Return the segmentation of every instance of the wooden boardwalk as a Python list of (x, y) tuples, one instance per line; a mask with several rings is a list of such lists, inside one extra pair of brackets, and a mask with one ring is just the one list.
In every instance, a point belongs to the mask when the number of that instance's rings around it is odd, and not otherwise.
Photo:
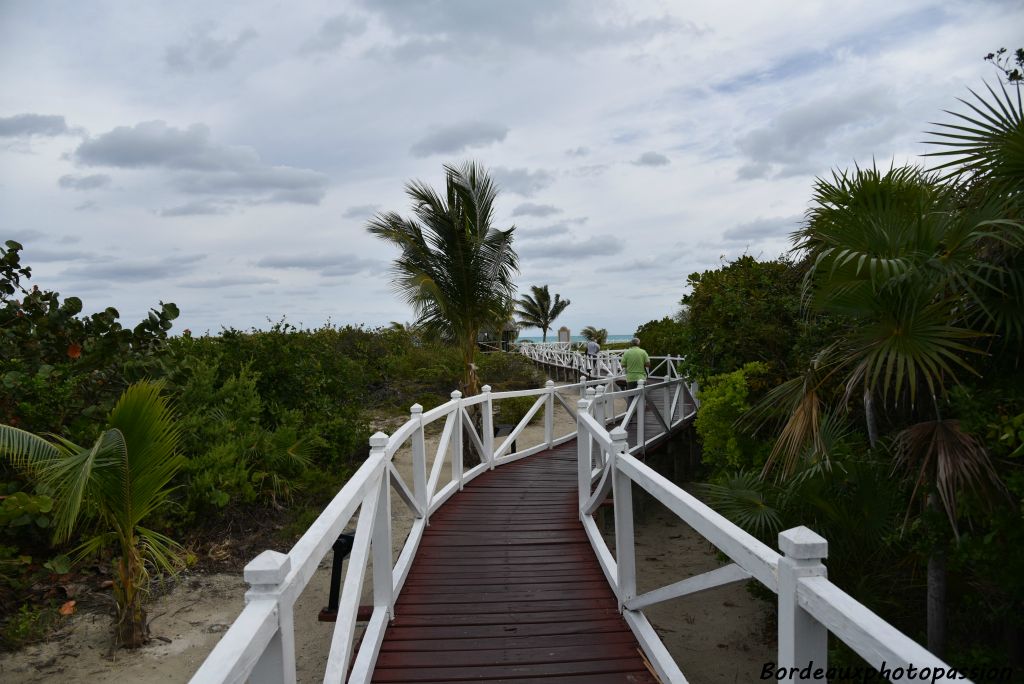
[[(616, 598), (602, 571), (579, 520), (577, 494), (577, 443), (574, 439), (559, 446), (479, 476), (432, 516), (414, 563), (395, 606), (395, 618), (386, 630), (372, 682), (536, 682), (542, 679), (593, 684), (658, 682), (646, 665), (638, 642), (618, 611)], [(654, 430), (656, 422), (648, 410), (646, 424)]]
[(545, 678), (568, 682), (657, 682), (645, 667), (637, 641), (618, 612), (615, 596), (601, 571), (578, 518), (576, 494), (576, 440), (480, 476), (433, 515), (413, 567), (396, 604), (396, 617), (387, 630), (374, 673), (373, 682), (525, 682)]

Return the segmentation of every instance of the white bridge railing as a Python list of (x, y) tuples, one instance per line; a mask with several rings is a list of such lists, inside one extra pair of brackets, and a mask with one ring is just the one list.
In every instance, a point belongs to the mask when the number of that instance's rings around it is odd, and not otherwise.
[[(265, 550), (243, 569), (249, 587), (242, 612), (191, 679), (192, 684), (219, 684), (223, 682), (290, 683), (296, 682), (294, 604), (337, 539), (358, 513), (352, 551), (349, 557), (323, 681), (369, 683), (389, 620), (431, 516), (469, 481), (484, 472), (578, 437), (580, 518), (605, 575), (617, 595), (624, 616), (663, 682), (685, 682), (685, 678), (643, 614), (644, 608), (660, 601), (752, 577), (779, 594), (779, 666), (826, 665), (826, 633), (831, 630), (875, 666), (948, 667), (827, 581), (820, 560), (826, 556), (826, 541), (802, 527), (780, 534), (781, 556), (633, 457), (696, 415), (695, 391), (678, 372), (680, 358), (656, 358), (649, 383), (628, 391), (615, 391), (615, 376), (557, 387), (549, 380), (542, 389), (492, 393), (486, 385), (480, 395), (465, 398), (453, 391), (450, 401), (427, 412), (414, 404), (409, 420), (389, 436), (379, 432), (371, 437), (369, 457), (287, 554)], [(734, 564), (637, 596), (631, 482), (639, 485), (731, 558)], [(501, 399), (535, 397), (535, 402), (508, 436), (496, 445), (493, 428), (496, 406)], [(414, 515), (412, 527), (396, 561), (392, 548), (392, 489)], [(614, 502), (616, 555), (611, 553), (594, 522), (593, 513), (611, 492)], [(356, 621), (364, 581), (371, 558), (372, 611), (356, 649)], [(555, 437), (555, 401), (575, 416), (577, 431)], [(396, 452), (408, 443), (412, 452), (412, 484), (406, 483), (393, 462)], [(526, 426), (543, 411), (543, 429), (530, 445), (524, 445)], [(463, 468), (464, 436), (483, 461), (467, 470)], [(427, 427), (441, 427), (436, 449), (427, 449)], [(648, 436), (646, 416), (654, 413), (657, 429)], [(477, 432), (471, 413), (480, 411), (482, 431)], [(524, 447), (510, 454), (513, 443)], [(952, 681), (952, 675), (931, 681)]]
[[(906, 636), (829, 581), (822, 560), (827, 557), (827, 541), (804, 526), (779, 533), (780, 555), (633, 456), (643, 448), (643, 438), (630, 447), (628, 432), (621, 426), (606, 431), (606, 406), (617, 398), (636, 395), (633, 406), (644, 397), (643, 390), (603, 393), (589, 391), (578, 403), (577, 415), (579, 504), (581, 521), (605, 575), (616, 594), (623, 615), (663, 682), (686, 682), (685, 677), (642, 611), (651, 605), (738, 581), (755, 579), (778, 595), (778, 661), (768, 676), (758, 672), (759, 678), (781, 681), (823, 681), (828, 673), (827, 656), (828, 632), (832, 632), (880, 672), (890, 672), (893, 681), (968, 682), (951, 667)], [(656, 499), (728, 557), (733, 563), (638, 595), (632, 496), (634, 483)], [(592, 515), (611, 494), (614, 506), (614, 555), (607, 545)]]
[[(544, 342), (540, 343), (520, 343), (517, 348), (519, 353), (536, 362), (566, 368), (593, 378), (622, 375), (621, 356), (624, 350), (602, 350), (595, 357), (591, 357), (582, 351), (580, 343), (558, 342)], [(652, 368), (652, 375), (656, 372)]]

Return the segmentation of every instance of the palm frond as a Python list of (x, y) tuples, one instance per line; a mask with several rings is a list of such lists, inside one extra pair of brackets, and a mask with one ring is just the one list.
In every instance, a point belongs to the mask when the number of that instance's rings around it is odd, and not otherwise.
[(704, 497), (710, 506), (737, 525), (763, 539), (768, 538), (777, 533), (782, 527), (782, 521), (779, 511), (768, 502), (767, 491), (771, 486), (757, 476), (756, 472), (740, 471), (729, 476), (721, 483), (706, 483), (697, 485), (697, 489)]
[[(911, 502), (919, 493), (928, 494), (929, 483), (934, 483), (940, 501), (953, 529), (957, 530), (957, 497), (959, 492), (971, 490), (987, 494), (994, 492), (1005, 498), (1007, 490), (998, 476), (986, 450), (974, 437), (962, 430), (959, 421), (942, 419), (917, 423), (899, 432), (895, 437), (894, 446), (897, 467), (906, 471), (913, 477), (914, 487)], [(981, 496), (983, 502), (992, 502), (992, 496)]]

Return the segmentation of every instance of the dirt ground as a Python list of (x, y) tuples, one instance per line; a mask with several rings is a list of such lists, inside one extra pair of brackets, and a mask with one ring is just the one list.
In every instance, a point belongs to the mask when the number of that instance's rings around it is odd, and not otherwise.
[[(0, 682), (91, 684), (98, 682), (187, 682), (242, 609), (246, 586), (240, 569), (233, 573), (182, 576), (173, 589), (150, 603), (152, 641), (134, 653), (123, 650), (110, 653), (110, 615), (104, 608), (86, 609), (70, 617), (49, 642), (26, 647), (17, 653), (0, 655)], [(771, 607), (751, 595), (742, 584), (735, 584), (653, 606), (645, 612), (691, 683), (745, 682), (756, 679), (764, 662), (774, 659), (769, 623)], [(636, 543), (639, 591), (647, 591), (714, 568), (723, 564), (709, 544), (656, 502), (649, 502), (637, 522)], [(327, 603), (331, 554), (327, 555), (295, 606), (297, 670), (299, 682), (321, 681), (334, 624), (317, 622), (317, 614)], [(410, 528), (413, 517), (398, 497), (392, 496), (396, 558)], [(576, 429), (573, 419), (556, 403), (556, 437)], [(396, 453), (395, 463), (406, 482), (411, 483), (411, 455), (407, 447)], [(520, 439), (518, 447), (540, 442), (544, 422), (536, 421)], [(428, 438), (428, 460), (436, 452), (437, 435)], [(451, 473), (446, 463), (441, 475)]]

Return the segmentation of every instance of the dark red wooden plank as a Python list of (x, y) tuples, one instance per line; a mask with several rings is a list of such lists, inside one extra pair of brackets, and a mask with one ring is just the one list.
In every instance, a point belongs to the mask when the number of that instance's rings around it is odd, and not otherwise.
[(413, 627), (482, 625), (500, 625), (513, 626), (523, 624), (558, 623), (579, 624), (594, 620), (621, 619), (617, 606), (582, 609), (504, 613), (472, 613), (459, 615), (434, 611), (421, 614), (410, 614), (403, 611), (398, 613), (396, 619), (392, 621), (391, 626), (396, 627), (408, 626)]
[[(652, 675), (646, 672), (627, 672), (573, 675), (562, 675), (558, 677), (558, 682), (562, 684), (658, 684), (658, 680)], [(479, 684), (537, 684), (537, 678), (504, 678), (500, 679), (479, 679), (473, 680)]]
[[(515, 665), (551, 663), (572, 663), (624, 659), (638, 657), (635, 645), (598, 641), (582, 646), (541, 647), (535, 648), (500, 648), (493, 650), (472, 650), (458, 651), (436, 650), (429, 652), (381, 652), (377, 660), (377, 668), (408, 667), (432, 668), (483, 666), (507, 664)], [(593, 636), (603, 637), (604, 633)]]
[(518, 636), (525, 637), (539, 637), (549, 635), (585, 635), (597, 632), (624, 632), (625, 624), (616, 616), (603, 619), (596, 618), (585, 621), (576, 621), (557, 623), (539, 623), (484, 625), (414, 627), (390, 627), (385, 645), (405, 641), (416, 641), (422, 643), (436, 642), (440, 640)]
[(485, 666), (429, 668), (424, 667), (398, 668), (376, 668), (372, 682), (447, 682), (474, 681), (516, 678), (548, 678), (563, 682), (568, 675), (598, 674), (620, 672), (632, 672), (641, 673), (646, 671), (638, 655), (636, 657), (613, 660), (595, 660), (561, 663), (546, 663), (507, 665), (502, 664)]
[(389, 640), (381, 650), (389, 652), (408, 652), (475, 651), (529, 649), (575, 646), (591, 646), (610, 644), (634, 644), (634, 636), (630, 633), (619, 630), (604, 633), (570, 634), (552, 634), (536, 636), (516, 636), (482, 637), (450, 639), (441, 644), (434, 640)]

